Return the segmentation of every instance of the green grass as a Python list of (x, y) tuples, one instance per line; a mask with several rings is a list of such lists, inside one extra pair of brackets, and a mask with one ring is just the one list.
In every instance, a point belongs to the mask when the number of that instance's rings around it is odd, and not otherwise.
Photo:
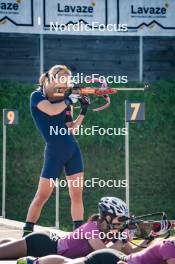
[[(86, 127), (94, 125), (102, 127), (113, 127), (120, 128), (124, 127), (124, 103), (125, 99), (137, 101), (144, 100), (146, 105), (146, 120), (141, 123), (134, 123), (130, 124), (130, 177), (131, 211), (137, 215), (140, 214), (163, 210), (168, 212), (169, 218), (173, 219), (175, 215), (174, 207), (175, 165), (174, 167), (175, 133), (175, 91), (175, 81), (169, 80), (159, 82), (152, 85), (150, 91), (143, 92), (120, 92), (116, 95), (111, 96), (112, 100), (111, 107), (101, 112), (95, 113), (89, 111), (84, 126)], [(26, 85), (18, 83), (5, 81), (0, 81), (0, 102), (1, 108), (15, 108), (19, 110), (19, 126), (7, 127), (7, 217), (13, 219), (24, 221), (27, 213), (28, 207), (35, 193), (43, 160), (43, 153), (44, 143), (34, 125), (29, 110), (29, 102), (30, 94), (34, 88), (32, 85)], [(77, 136), (78, 140), (81, 146), (85, 164), (85, 175), (87, 180), (93, 177), (104, 179), (114, 179), (119, 180), (124, 179), (125, 175), (124, 150), (124, 136)], [(113, 195), (125, 198), (125, 188), (84, 188), (85, 219), (88, 215), (97, 211), (97, 203), (101, 196), (106, 195)], [(69, 197), (67, 189), (60, 189), (60, 216), (61, 228), (66, 230), (71, 228), (70, 207)], [(55, 193), (51, 198), (43, 209), (39, 224), (54, 226), (55, 216)], [(2, 150), (2, 125), (0, 131), (1, 138), (0, 145)], [(77, 109), (75, 116), (79, 113)]]

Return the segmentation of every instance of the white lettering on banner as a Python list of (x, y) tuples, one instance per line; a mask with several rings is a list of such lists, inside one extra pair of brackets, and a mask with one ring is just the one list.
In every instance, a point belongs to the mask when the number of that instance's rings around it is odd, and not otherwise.
[(167, 1), (163, 0), (136, 0), (127, 0), (123, 1), (121, 0), (117, 0), (118, 2), (117, 10), (118, 16), (118, 23), (122, 23), (125, 19), (127, 17), (128, 32), (135, 32), (142, 33), (146, 35), (153, 34), (151, 35), (157, 34), (161, 35), (165, 32), (169, 33), (175, 31), (175, 1), (171, 0)]

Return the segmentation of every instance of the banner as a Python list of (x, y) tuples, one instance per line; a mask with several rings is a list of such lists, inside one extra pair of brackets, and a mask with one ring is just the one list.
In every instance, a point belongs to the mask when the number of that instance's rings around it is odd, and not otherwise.
[(166, 1), (164, 0), (127, 0), (123, 1), (121, 0), (117, 0), (117, 23), (124, 23), (127, 16), (127, 22), (128, 32), (133, 32), (133, 34), (154, 35), (167, 35), (171, 34), (175, 35), (175, 1), (171, 0)]
[(0, 0), (0, 32), (17, 33), (51, 34), (74, 35), (100, 35), (107, 36), (124, 35), (136, 36), (141, 35), (162, 36), (175, 35), (175, 0)]
[(34, 27), (34, 9), (35, 9), (33, 0), (19, 0), (13, 1), (5, 0), (1, 0), (0, 3), (0, 32), (20, 32), (20, 29), (23, 29), (23, 32), (26, 33), (30, 32), (33, 33)]
[(91, 27), (93, 22), (96, 22), (96, 28), (98, 29), (99, 24), (104, 24), (106, 27), (108, 23), (107, 18), (108, 14), (107, 5), (107, 0), (94, 1), (90, 0), (66, 0), (62, 1), (56, 0), (49, 1), (51, 0), (44, 0), (44, 30), (48, 29), (49, 31), (51, 23), (55, 24), (58, 28), (61, 24), (63, 26), (74, 25), (78, 23), (83, 23), (81, 24), (88, 25), (90, 29)]

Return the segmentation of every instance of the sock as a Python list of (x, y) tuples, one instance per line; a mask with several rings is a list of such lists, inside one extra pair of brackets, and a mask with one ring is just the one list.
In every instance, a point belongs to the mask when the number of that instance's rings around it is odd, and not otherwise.
[(23, 263), (28, 264), (40, 264), (39, 259), (39, 258), (32, 257), (28, 256), (30, 257), (24, 257), (20, 258), (17, 260), (17, 264), (25, 264)]
[(35, 224), (31, 222), (26, 222), (24, 227), (23, 230), (23, 237), (33, 232), (34, 228), (34, 226)]
[(77, 229), (79, 227), (83, 224), (83, 220), (76, 220), (78, 221), (73, 221), (73, 230)]

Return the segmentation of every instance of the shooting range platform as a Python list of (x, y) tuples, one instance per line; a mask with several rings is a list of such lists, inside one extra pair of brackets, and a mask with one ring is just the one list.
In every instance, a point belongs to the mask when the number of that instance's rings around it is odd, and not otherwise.
[[(4, 218), (0, 218), (0, 240), (3, 239), (10, 238), (19, 239), (22, 237), (24, 222), (21, 222), (13, 220), (6, 219)], [(58, 234), (60, 237), (64, 236), (69, 233), (67, 232), (61, 231), (56, 229), (52, 227), (45, 227), (37, 225), (35, 227), (35, 231), (38, 232), (50, 232)]]
[[(14, 221), (16, 220), (11, 220), (3, 218), (0, 217), (0, 240), (9, 238), (18, 239), (22, 238), (22, 237), (24, 222)], [(49, 233), (50, 232), (58, 234), (61, 238), (61, 236), (64, 236), (69, 233), (67, 232), (61, 231), (54, 228), (46, 227), (44, 227), (36, 225), (35, 227), (35, 231), (38, 232), (45, 232)], [(16, 260), (2, 260), (1, 259), (0, 264), (16, 264)]]

